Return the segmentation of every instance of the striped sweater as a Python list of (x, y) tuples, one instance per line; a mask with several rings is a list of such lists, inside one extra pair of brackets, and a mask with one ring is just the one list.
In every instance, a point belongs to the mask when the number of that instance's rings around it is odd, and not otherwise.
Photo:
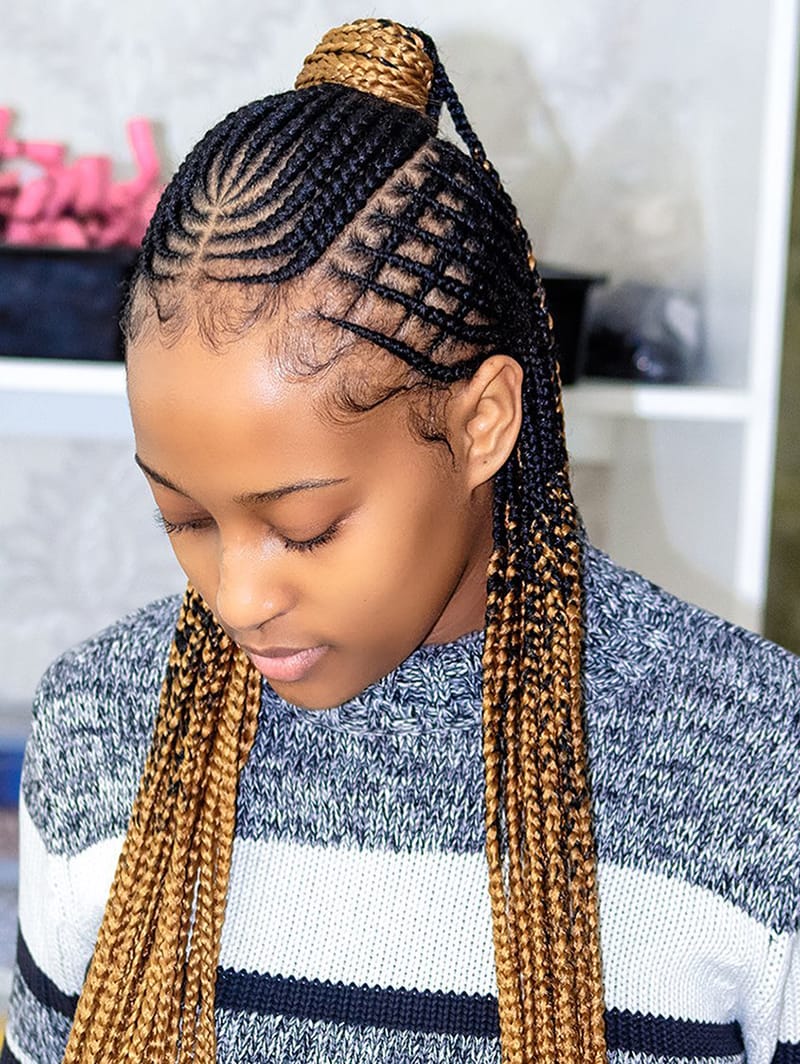
[[(482, 632), (443, 645), (420, 647), (394, 671), (336, 710), (306, 711), (284, 702), (265, 684), (256, 742), (240, 783), (233, 861), (217, 984), (218, 1060), (230, 1064), (497, 1064), (500, 1058), (491, 923), (484, 852), (480, 706)], [(684, 1061), (800, 1064), (800, 662), (789, 654), (660, 590), (589, 547), (586, 562), (585, 698), (596, 833), (608, 1044), (613, 1064), (677, 1064)], [(60, 1062), (147, 750), (178, 599), (167, 599), (145, 609), (64, 655), (47, 673), (38, 693), (23, 777), (18, 955), (3, 1062)]]

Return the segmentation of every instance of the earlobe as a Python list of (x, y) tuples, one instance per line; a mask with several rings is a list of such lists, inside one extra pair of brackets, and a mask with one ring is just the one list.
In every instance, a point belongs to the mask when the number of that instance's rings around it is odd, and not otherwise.
[(464, 404), (462, 408), (464, 452), (465, 465), (472, 488), (486, 482), (501, 468), (513, 450), (520, 430), (522, 414), (521, 392), (523, 371), (519, 363), (507, 355), (495, 355), (486, 360), (477, 371), (463, 394)]

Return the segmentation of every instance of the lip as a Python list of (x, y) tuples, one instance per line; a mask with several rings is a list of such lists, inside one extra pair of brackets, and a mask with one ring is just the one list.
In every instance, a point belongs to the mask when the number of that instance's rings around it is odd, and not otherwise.
[(304, 678), (326, 653), (329, 647), (323, 645), (307, 648), (270, 647), (262, 651), (256, 652), (248, 648), (243, 647), (254, 666), (265, 679), (287, 682), (293, 682)]

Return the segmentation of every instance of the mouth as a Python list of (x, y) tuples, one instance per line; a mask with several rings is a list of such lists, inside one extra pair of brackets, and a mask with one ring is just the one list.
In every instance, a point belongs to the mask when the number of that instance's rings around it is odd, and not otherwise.
[(243, 647), (255, 668), (266, 679), (287, 682), (293, 682), (303, 679), (327, 652), (328, 646), (318, 646), (304, 649), (275, 647), (267, 648), (265, 652), (259, 652)]

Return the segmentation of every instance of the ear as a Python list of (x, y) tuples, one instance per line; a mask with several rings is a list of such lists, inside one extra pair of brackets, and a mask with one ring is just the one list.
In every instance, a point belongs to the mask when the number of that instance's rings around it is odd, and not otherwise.
[(451, 427), (451, 439), (459, 442), (461, 466), (467, 477), (469, 487), (474, 488), (491, 479), (511, 454), (516, 443), (522, 421), (522, 405), (521, 394), (523, 371), (519, 363), (507, 355), (494, 355), (487, 359), (454, 398), (449, 411), (456, 420)]

